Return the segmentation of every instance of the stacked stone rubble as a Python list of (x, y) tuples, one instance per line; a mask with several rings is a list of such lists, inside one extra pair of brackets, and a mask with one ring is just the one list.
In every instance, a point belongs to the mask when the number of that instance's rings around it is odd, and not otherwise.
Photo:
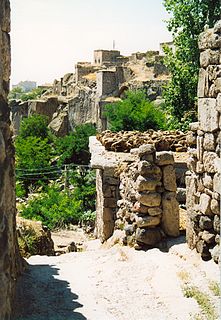
[(147, 245), (148, 246), (154, 246), (160, 243), (162, 239), (168, 236), (179, 236), (179, 206), (176, 197), (176, 179), (174, 167), (174, 159), (172, 153), (164, 151), (160, 152), (156, 152), (152, 144), (142, 145), (139, 149), (131, 150), (139, 155), (136, 162), (122, 164), (120, 170), (123, 170), (120, 174), (120, 198), (118, 201), (117, 219), (115, 223), (115, 228), (125, 230), (125, 236), (124, 240), (125, 244), (139, 246)]
[(202, 258), (208, 260), (212, 257), (217, 263), (219, 258), (220, 224), (220, 204), (221, 182), (220, 176), (221, 172), (220, 152), (221, 144), (221, 48), (221, 21), (218, 21), (213, 29), (209, 29), (202, 33), (199, 38), (200, 60), (201, 69), (199, 73), (198, 96), (198, 122), (191, 124), (192, 135), (190, 133), (187, 139), (190, 146), (188, 165), (189, 171), (186, 178), (187, 192), (187, 208), (188, 212), (187, 239), (190, 248), (195, 248), (201, 254)]

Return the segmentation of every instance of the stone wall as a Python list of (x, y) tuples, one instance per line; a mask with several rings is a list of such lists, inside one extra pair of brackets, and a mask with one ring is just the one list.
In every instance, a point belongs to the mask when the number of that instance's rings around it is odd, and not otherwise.
[(91, 163), (93, 168), (97, 169), (97, 179), (96, 183), (97, 191), (97, 216), (96, 229), (98, 238), (103, 242), (113, 235), (114, 229), (123, 230), (124, 236), (123, 240), (125, 244), (132, 245), (136, 247), (159, 245), (164, 238), (168, 236), (173, 236), (175, 237), (179, 235), (179, 205), (176, 199), (176, 193), (177, 189), (173, 153), (164, 151), (158, 152), (157, 153), (153, 144), (142, 145), (137, 149), (132, 149), (130, 153), (115, 152), (107, 151), (95, 137), (90, 137)]
[(187, 192), (187, 208), (188, 212), (187, 235), (187, 242), (191, 249), (195, 248), (201, 254), (202, 258), (207, 260), (213, 258), (217, 263), (219, 258), (220, 224), (220, 220), (221, 166), (220, 154), (221, 142), (221, 48), (221, 21), (218, 21), (213, 29), (209, 29), (202, 33), (199, 38), (200, 60), (200, 66), (198, 92), (198, 118), (199, 122), (191, 124), (192, 135), (188, 138), (191, 145), (190, 154), (188, 165), (189, 171), (186, 178)]
[(8, 0), (1, 0), (0, 3), (0, 81), (0, 319), (4, 320), (9, 319), (11, 311), (11, 304), (14, 291), (14, 287), (18, 269), (19, 269), (19, 257), (17, 252), (15, 215), (16, 211), (15, 204), (15, 192), (14, 169), (14, 150), (12, 142), (12, 134), (10, 128), (9, 113), (9, 109), (7, 101), (7, 97), (9, 90), (10, 64), (10, 39), (9, 35), (10, 29), (10, 4)]

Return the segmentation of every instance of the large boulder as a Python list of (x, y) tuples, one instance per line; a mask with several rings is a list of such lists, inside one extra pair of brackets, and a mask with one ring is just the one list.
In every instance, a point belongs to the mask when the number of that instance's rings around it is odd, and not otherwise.
[(48, 255), (50, 256), (55, 254), (54, 249), (54, 244), (50, 232), (47, 228), (43, 226), (41, 222), (37, 221), (28, 220), (17, 216), (17, 230), (19, 247), (22, 257), (28, 257), (32, 255)]

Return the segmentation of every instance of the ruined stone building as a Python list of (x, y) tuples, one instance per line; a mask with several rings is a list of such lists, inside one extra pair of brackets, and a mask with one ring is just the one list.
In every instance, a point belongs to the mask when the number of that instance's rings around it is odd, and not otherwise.
[(63, 76), (59, 81), (55, 80), (52, 87), (44, 94), (40, 100), (21, 103), (14, 101), (11, 102), (12, 112), (12, 119), (16, 135), (19, 128), (21, 119), (35, 113), (41, 113), (49, 116), (50, 128), (58, 135), (62, 136), (73, 130), (76, 125), (90, 122), (96, 125), (98, 131), (106, 130), (107, 126), (106, 118), (104, 113), (105, 105), (116, 101), (121, 98), (124, 91), (130, 89), (143, 89), (150, 100), (154, 100), (162, 96), (162, 87), (167, 81), (169, 76), (166, 68), (163, 62), (163, 58), (158, 51), (149, 51), (145, 53), (135, 53), (128, 57), (122, 56), (118, 50), (94, 50), (94, 63), (86, 62), (78, 62), (73, 73), (69, 73)]
[(12, 142), (12, 133), (10, 125), (9, 114), (10, 113), (7, 100), (7, 96), (9, 91), (10, 65), (10, 39), (9, 35), (10, 29), (10, 5), (9, 0), (0, 0), (0, 83), (0, 320), (6, 320), (10, 318), (12, 306), (12, 302), (17, 275), (21, 268), (21, 262), (18, 251), (16, 235), (16, 225), (15, 218), (16, 214), (15, 199), (15, 185), (14, 162), (14, 148)]
[[(185, 144), (185, 137), (174, 135), (170, 132), (159, 133), (150, 131), (150, 133), (124, 132), (117, 133), (105, 132), (99, 135), (98, 139), (90, 137), (91, 164), (97, 173), (96, 183), (97, 187), (97, 211), (96, 232), (101, 241), (105, 241), (118, 231), (118, 236), (124, 244), (139, 248), (145, 246), (160, 246), (167, 237), (179, 235), (179, 210), (177, 187), (177, 167), (174, 155), (170, 150), (180, 152)], [(189, 155), (187, 162), (186, 183), (187, 191), (186, 198), (187, 220), (186, 231), (187, 243), (191, 249), (196, 249), (204, 260), (212, 259), (217, 263), (220, 258), (220, 205), (221, 183), (221, 57), (221, 21), (217, 21), (213, 29), (208, 29), (199, 36), (200, 66), (198, 88), (198, 122), (192, 123), (186, 141), (189, 146), (188, 151)]]

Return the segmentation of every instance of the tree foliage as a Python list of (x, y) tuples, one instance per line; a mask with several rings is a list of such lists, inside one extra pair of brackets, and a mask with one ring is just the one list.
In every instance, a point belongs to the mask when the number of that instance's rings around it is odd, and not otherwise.
[(55, 153), (59, 158), (58, 163), (61, 164), (75, 163), (80, 164), (88, 164), (90, 159), (89, 144), (89, 137), (96, 134), (96, 129), (93, 124), (88, 123), (83, 125), (76, 126), (73, 132), (64, 137), (54, 139), (55, 147)]
[(29, 201), (27, 205), (23, 206), (22, 216), (26, 218), (41, 221), (51, 229), (60, 228), (69, 225), (70, 223), (77, 224), (82, 221), (85, 222), (93, 222), (96, 216), (92, 213), (95, 211), (95, 203), (96, 193), (95, 176), (94, 172), (89, 170), (85, 170), (81, 172), (74, 171), (69, 180), (73, 183), (74, 187), (71, 191), (66, 189), (61, 190), (61, 186), (57, 183), (54, 183), (46, 187), (44, 191), (36, 198)]
[(24, 118), (21, 124), (19, 131), (19, 137), (23, 139), (25, 139), (29, 137), (34, 137), (43, 139), (48, 138), (48, 140), (50, 136), (50, 132), (47, 126), (48, 124), (48, 117), (39, 114), (35, 114), (27, 118)]
[(127, 91), (126, 96), (123, 100), (106, 106), (106, 113), (107, 119), (109, 123), (110, 130), (114, 131), (129, 130), (135, 130), (144, 131), (148, 129), (164, 129), (166, 121), (165, 116), (162, 110), (151, 102), (147, 100), (144, 92), (140, 90), (136, 91)]
[(220, 0), (164, 0), (165, 9), (172, 15), (168, 22), (168, 30), (172, 32), (175, 48), (175, 52), (168, 48), (165, 48), (166, 56), (165, 62), (171, 74), (172, 78), (165, 91), (165, 96), (166, 105), (170, 111), (176, 118), (178, 121), (182, 121), (183, 115), (187, 112), (186, 119), (189, 115), (190, 121), (194, 119), (194, 112), (196, 104), (197, 88), (199, 64), (199, 58), (198, 39), (199, 35), (204, 29), (205, 25), (212, 27), (220, 17)]

